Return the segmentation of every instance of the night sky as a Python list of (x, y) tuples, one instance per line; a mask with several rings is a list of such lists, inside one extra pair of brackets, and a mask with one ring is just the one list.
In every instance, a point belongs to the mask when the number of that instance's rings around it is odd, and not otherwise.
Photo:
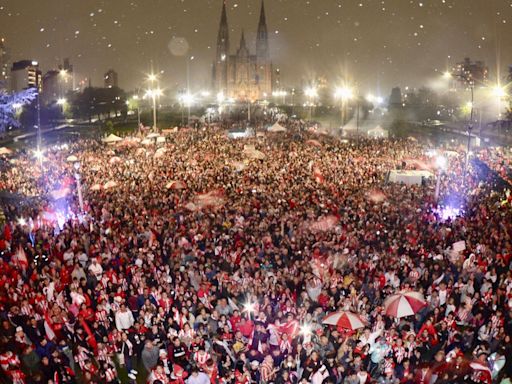
[[(448, 67), (466, 56), (486, 61), (495, 80), (498, 64), (503, 76), (512, 62), (512, 0), (266, 0), (267, 20), (274, 66), (281, 69), (283, 83), (298, 87), (319, 75), (333, 82), (345, 75), (366, 89), (388, 94), (392, 85), (415, 86), (427, 84)], [(44, 71), (56, 67), (65, 56), (70, 58), (78, 77), (91, 76), (93, 85), (101, 85), (103, 72), (113, 67), (118, 73), (120, 86), (128, 90), (142, 86), (144, 74), (149, 72), (153, 61), (154, 70), (163, 71), (160, 85), (171, 92), (186, 83), (186, 60), (193, 57), (190, 63), (191, 87), (197, 89), (210, 86), (211, 63), (215, 54), (216, 39), (221, 7), (221, 0), (7, 0), (0, 2), (0, 34), (6, 38), (12, 61), (26, 58), (39, 60)], [(245, 29), (247, 40), (253, 52), (261, 0), (227, 0), (232, 52), (239, 43), (241, 28)], [(186, 39), (190, 48), (185, 56), (175, 56), (182, 47), (180, 37)]]

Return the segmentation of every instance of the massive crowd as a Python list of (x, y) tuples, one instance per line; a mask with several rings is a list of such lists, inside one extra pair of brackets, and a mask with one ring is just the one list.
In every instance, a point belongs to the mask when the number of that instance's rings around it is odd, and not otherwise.
[[(28, 202), (7, 200), (2, 205), (6, 220), (0, 242), (0, 377), (12, 383), (101, 383), (134, 382), (189, 384), (310, 383), (354, 384), (377, 383), (510, 383), (512, 372), (512, 272), (512, 208), (492, 169), (502, 169), (504, 160), (489, 149), (476, 154), (489, 166), (489, 172), (464, 171), (464, 154), (450, 157), (448, 169), (441, 174), (441, 202), (456, 194), (465, 206), (459, 216), (445, 217), (434, 199), (435, 180), (412, 186), (384, 182), (389, 169), (431, 166), (424, 146), (414, 140), (358, 141), (343, 143), (329, 137), (311, 137), (306, 133), (284, 133), (230, 141), (220, 132), (184, 132), (174, 133), (165, 143), (147, 145), (128, 139), (113, 145), (87, 140), (47, 149), (39, 162), (28, 151), (1, 161), (0, 190), (30, 196)], [(399, 318), (388, 315), (383, 300), (396, 292), (421, 292), (427, 304), (413, 315)], [(322, 324), (326, 315), (339, 311), (351, 312), (366, 325), (360, 329)], [(81, 211), (75, 174), (79, 174), (83, 198)], [(76, 170), (69, 156), (75, 156), (81, 167)]]

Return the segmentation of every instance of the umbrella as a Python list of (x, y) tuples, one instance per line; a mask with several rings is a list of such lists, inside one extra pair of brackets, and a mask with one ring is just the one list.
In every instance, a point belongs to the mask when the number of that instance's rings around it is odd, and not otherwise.
[(111, 164), (120, 163), (121, 161), (121, 159), (119, 157), (115, 156), (113, 157), (109, 160), (110, 165)]
[(186, 189), (186, 186), (184, 182), (180, 181), (170, 181), (166, 186), (167, 189), (173, 189), (175, 190)]
[(108, 144), (109, 143), (113, 143), (118, 142), (123, 140), (122, 138), (117, 136), (113, 134), (110, 134), (109, 136), (101, 140), (103, 141), (103, 142)]
[(78, 156), (72, 155), (70, 156), (68, 156), (66, 160), (68, 162), (76, 162), (80, 160), (76, 157)]
[(385, 313), (389, 316), (400, 318), (414, 315), (426, 305), (426, 303), (423, 294), (418, 292), (410, 291), (408, 292), (403, 292), (395, 294), (390, 296), (384, 301), (384, 305)]
[(0, 150), (0, 155), (3, 155), (12, 154), (12, 150), (9, 149), (5, 147), (1, 147)]
[(158, 133), (151, 133), (147, 135), (148, 140), (149, 139), (156, 138), (160, 136)]
[(311, 140), (307, 140), (306, 143), (310, 145), (318, 147), (322, 147), (322, 145), (318, 140), (310, 139)]
[(368, 192), (367, 196), (369, 200), (375, 203), (380, 203), (386, 200), (387, 198), (385, 194), (381, 191), (376, 189), (369, 192)]
[(365, 321), (358, 315), (354, 313), (347, 311), (341, 311), (333, 313), (327, 315), (323, 320), (321, 324), (332, 325), (346, 329), (350, 330), (354, 330), (365, 327)]
[(159, 158), (164, 156), (166, 151), (166, 149), (164, 148), (159, 148), (156, 152), (155, 150), (154, 158)]
[(107, 181), (109, 182), (105, 183), (104, 188), (105, 189), (113, 188), (113, 187), (117, 186), (117, 182), (113, 181)]

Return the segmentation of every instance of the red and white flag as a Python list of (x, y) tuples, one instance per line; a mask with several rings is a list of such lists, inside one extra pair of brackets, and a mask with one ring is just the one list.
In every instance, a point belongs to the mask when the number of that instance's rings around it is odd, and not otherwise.
[(46, 334), (47, 339), (51, 341), (51, 340), (55, 339), (56, 335), (53, 329), (53, 324), (47, 312), (45, 312), (44, 317), (44, 326)]
[(28, 267), (28, 262), (25, 251), (24, 250), (20, 244), (16, 253), (13, 258), (14, 263), (18, 266), (24, 270)]

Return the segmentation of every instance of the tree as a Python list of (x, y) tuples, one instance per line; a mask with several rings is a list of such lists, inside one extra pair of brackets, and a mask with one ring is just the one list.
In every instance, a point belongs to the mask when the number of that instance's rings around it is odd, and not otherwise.
[(9, 127), (15, 128), (19, 127), (20, 123), (17, 117), (17, 111), (23, 106), (30, 103), (36, 99), (37, 95), (37, 90), (34, 88), (29, 88), (17, 93), (9, 94), (4, 92), (0, 92), (0, 133), (5, 132)]
[(88, 87), (82, 92), (75, 95), (71, 100), (71, 109), (75, 117), (82, 118), (86, 118), (90, 120), (93, 116), (97, 116), (98, 120), (100, 120), (104, 117), (110, 117), (112, 111), (116, 117), (120, 115), (126, 114), (127, 109), (125, 92), (119, 88), (115, 87), (109, 88), (98, 88)]

